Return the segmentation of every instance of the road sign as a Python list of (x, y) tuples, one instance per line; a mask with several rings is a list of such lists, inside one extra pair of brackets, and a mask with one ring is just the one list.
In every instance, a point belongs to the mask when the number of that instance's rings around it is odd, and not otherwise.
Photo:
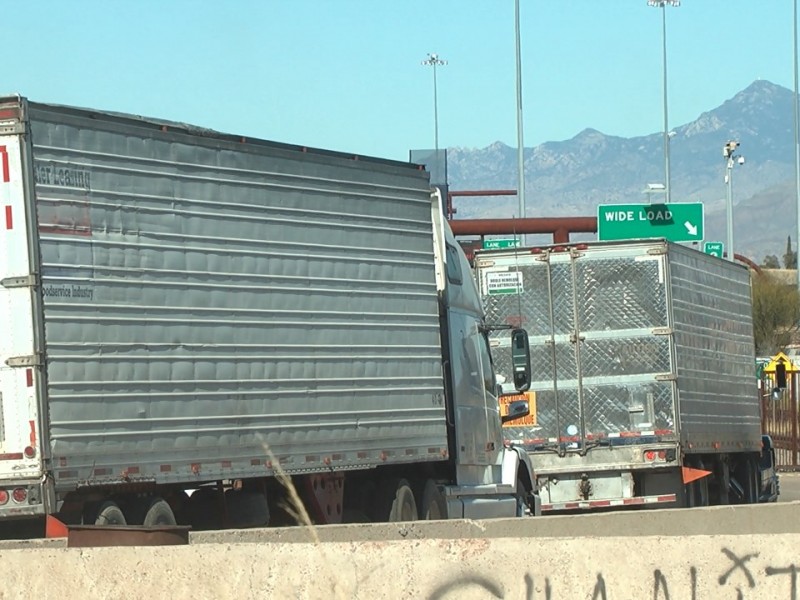
[(724, 250), (724, 244), (721, 242), (717, 242), (705, 241), (703, 249), (704, 253), (720, 258), (723, 258)]
[(521, 247), (521, 239), (517, 238), (503, 238), (499, 239), (484, 239), (483, 244), (483, 249), (503, 249)]
[(672, 203), (668, 204), (634, 204), (598, 205), (598, 239), (602, 241), (651, 238), (665, 238), (674, 242), (703, 240), (704, 231), (704, 212), (702, 203)]

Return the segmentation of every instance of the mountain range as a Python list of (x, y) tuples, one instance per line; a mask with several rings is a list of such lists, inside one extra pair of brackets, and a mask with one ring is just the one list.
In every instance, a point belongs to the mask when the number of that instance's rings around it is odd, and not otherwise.
[[(734, 210), (734, 250), (759, 263), (768, 254), (783, 256), (789, 235), (795, 248), (798, 232), (793, 109), (793, 91), (767, 81), (759, 79), (720, 106), (699, 115), (695, 121), (672, 128), (670, 146), (671, 202), (704, 202), (706, 240), (726, 241), (726, 195), (724, 146), (730, 139), (741, 142), (737, 153), (745, 157), (745, 163), (733, 166), (732, 191)], [(613, 136), (588, 128), (571, 139), (524, 149), (526, 216), (595, 216), (599, 204), (663, 202), (663, 193), (660, 198), (644, 193), (648, 183), (664, 183), (663, 132), (631, 138)], [(498, 141), (483, 149), (449, 148), (447, 152), (447, 171), (450, 190), (517, 189), (517, 150)], [(456, 218), (509, 218), (519, 212), (515, 195), (480, 198), (455, 198)]]

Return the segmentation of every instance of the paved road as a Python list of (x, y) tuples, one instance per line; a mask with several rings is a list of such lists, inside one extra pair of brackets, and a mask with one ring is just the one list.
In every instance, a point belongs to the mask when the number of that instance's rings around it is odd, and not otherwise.
[(780, 482), (780, 491), (779, 502), (785, 502), (800, 501), (800, 473), (796, 472), (779, 472)]

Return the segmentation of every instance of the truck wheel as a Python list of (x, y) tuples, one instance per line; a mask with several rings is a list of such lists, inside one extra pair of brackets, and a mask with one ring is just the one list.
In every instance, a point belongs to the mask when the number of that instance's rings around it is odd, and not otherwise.
[(206, 530), (221, 529), (223, 525), (224, 504), (221, 492), (211, 487), (201, 487), (190, 496), (187, 508), (188, 520), (193, 528), (199, 530)]
[(84, 523), (88, 524), (92, 524), (100, 526), (126, 526), (127, 524), (125, 517), (122, 511), (115, 502), (109, 500), (88, 508), (84, 515)]
[[(710, 497), (709, 480), (711, 476), (709, 475), (696, 480), (690, 483), (685, 486), (686, 492), (686, 504), (688, 508), (699, 507), (706, 507), (710, 505)], [(707, 470), (702, 460), (698, 458), (691, 462), (687, 465), (701, 470)]]
[(515, 496), (517, 505), (516, 514), (517, 517), (522, 517), (530, 514), (530, 509), (528, 501), (528, 497), (529, 493), (522, 479), (518, 475), (516, 486), (516, 491)]
[(166, 501), (159, 497), (155, 497), (150, 500), (150, 503), (143, 520), (143, 526), (147, 527), (162, 526), (175, 526), (177, 523), (173, 511)]
[(447, 511), (446, 500), (444, 495), (434, 480), (428, 479), (425, 484), (425, 487), (422, 493), (422, 499), (419, 516), (420, 520), (442, 520), (447, 518)]
[(403, 479), (389, 479), (382, 481), (375, 499), (370, 515), (375, 522), (405, 522), (418, 520), (418, 512), (412, 489), (407, 480)]
[(758, 502), (760, 494), (760, 475), (757, 462), (748, 456), (740, 459), (737, 464), (731, 475), (730, 495), (731, 503), (740, 504), (753, 504)]
[(270, 517), (267, 499), (263, 493), (258, 492), (234, 490), (226, 490), (225, 498), (230, 526), (234, 528), (247, 528), (266, 527), (269, 523)]

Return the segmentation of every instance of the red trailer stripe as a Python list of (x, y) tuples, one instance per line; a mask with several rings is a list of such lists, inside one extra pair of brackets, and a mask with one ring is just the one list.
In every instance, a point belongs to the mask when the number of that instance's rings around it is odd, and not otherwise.
[(13, 227), (12, 207), (7, 205), (5, 208), (5, 213), (6, 229), (10, 231)]
[(10, 182), (10, 172), (8, 154), (6, 146), (0, 146), (0, 169), (3, 183), (7, 183)]

